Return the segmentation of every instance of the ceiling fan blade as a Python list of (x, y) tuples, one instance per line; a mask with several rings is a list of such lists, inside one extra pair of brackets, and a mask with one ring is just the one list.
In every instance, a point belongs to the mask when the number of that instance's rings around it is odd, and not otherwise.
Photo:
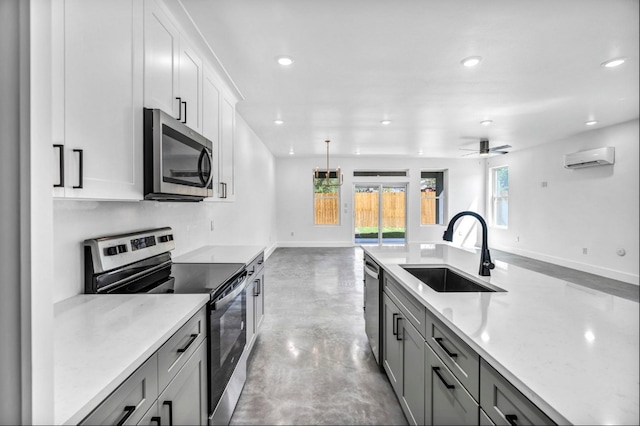
[(492, 151), (492, 153), (507, 154), (509, 153), (506, 151)]
[(480, 152), (476, 149), (471, 149), (463, 148), (459, 148), (459, 150), (471, 151), (476, 152)]
[(476, 150), (473, 151), (475, 152), (471, 152), (464, 154), (460, 155), (462, 156), (467, 156), (475, 154), (478, 154), (478, 151)]
[(496, 151), (511, 148), (511, 146), (509, 145), (501, 145), (503, 146), (493, 147), (488, 150), (494, 152)]

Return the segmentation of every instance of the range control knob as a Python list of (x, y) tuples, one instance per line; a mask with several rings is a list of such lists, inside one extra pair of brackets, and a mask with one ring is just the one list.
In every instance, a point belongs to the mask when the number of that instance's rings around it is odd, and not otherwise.
[(106, 256), (112, 256), (118, 254), (118, 247), (116, 246), (112, 246), (110, 247), (106, 247), (104, 250), (105, 257)]
[(171, 234), (167, 234), (169, 235), (164, 235), (159, 237), (158, 239), (160, 243), (168, 242), (173, 240), (173, 235)]

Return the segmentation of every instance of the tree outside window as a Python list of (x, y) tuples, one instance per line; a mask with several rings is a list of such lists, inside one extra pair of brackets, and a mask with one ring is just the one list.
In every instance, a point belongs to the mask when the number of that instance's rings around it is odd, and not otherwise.
[(507, 166), (491, 168), (492, 196), (492, 219), (493, 225), (500, 227), (508, 227), (508, 189), (509, 183)]
[(444, 201), (445, 196), (444, 181), (444, 171), (430, 172), (423, 171), (421, 174), (420, 192), (421, 196), (421, 225), (444, 224)]
[(340, 192), (339, 179), (335, 171), (330, 171), (328, 180), (325, 172), (318, 172), (318, 177), (313, 179), (314, 191), (314, 225), (339, 225), (340, 205), (339, 207)]

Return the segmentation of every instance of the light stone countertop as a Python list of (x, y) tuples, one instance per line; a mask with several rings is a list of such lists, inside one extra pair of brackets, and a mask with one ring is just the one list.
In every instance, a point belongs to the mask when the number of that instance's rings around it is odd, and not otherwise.
[(209, 294), (136, 294), (132, 295), (79, 295), (54, 304), (54, 424), (77, 424), (93, 410), (154, 353), (183, 325), (209, 301)]
[(202, 247), (174, 258), (172, 263), (195, 263), (204, 264), (211, 263), (234, 264), (248, 264), (262, 252), (265, 250), (265, 246), (241, 245), (233, 245), (215, 246), (211, 245)]
[[(411, 244), (400, 247), (361, 247), (413, 295), (549, 416), (559, 424), (640, 424), (639, 319), (639, 304), (635, 302), (498, 261), (490, 277), (479, 277), (479, 250), (460, 249), (447, 244)], [(401, 268), (401, 264), (428, 264), (453, 266), (478, 280), (502, 288), (507, 292), (483, 293), (438, 293)]]

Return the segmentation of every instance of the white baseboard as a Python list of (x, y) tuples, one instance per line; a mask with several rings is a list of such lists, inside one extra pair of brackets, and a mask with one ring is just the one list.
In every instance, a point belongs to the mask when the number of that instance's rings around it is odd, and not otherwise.
[(506, 252), (527, 257), (561, 266), (578, 270), (613, 279), (636, 285), (640, 285), (640, 276), (624, 272), (575, 261), (531, 251), (524, 250), (512, 247), (493, 245), (492, 248)]

